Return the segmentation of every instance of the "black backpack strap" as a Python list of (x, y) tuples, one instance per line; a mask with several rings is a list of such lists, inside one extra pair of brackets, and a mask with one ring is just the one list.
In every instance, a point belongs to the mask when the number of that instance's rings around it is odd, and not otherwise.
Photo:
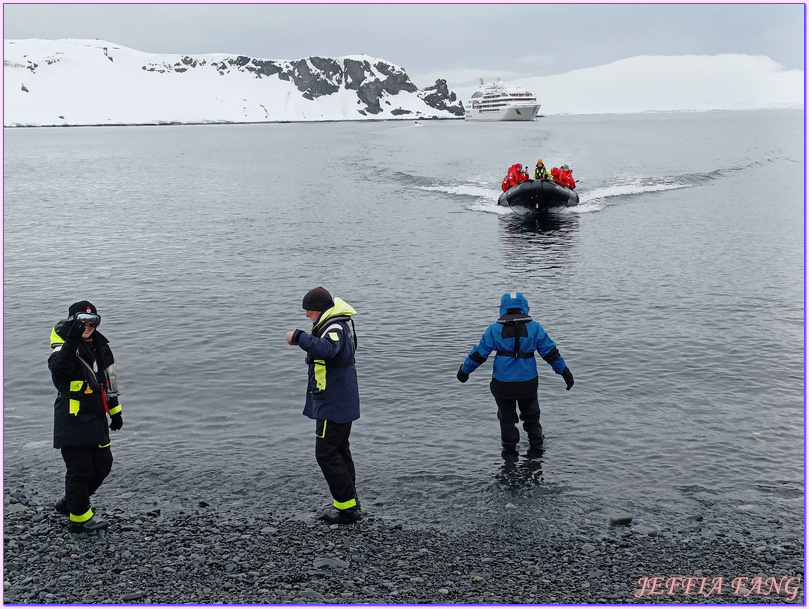
[(526, 359), (534, 358), (535, 356), (533, 352), (527, 353), (529, 352), (504, 351), (499, 350), (495, 353), (500, 356), (513, 357), (515, 358)]

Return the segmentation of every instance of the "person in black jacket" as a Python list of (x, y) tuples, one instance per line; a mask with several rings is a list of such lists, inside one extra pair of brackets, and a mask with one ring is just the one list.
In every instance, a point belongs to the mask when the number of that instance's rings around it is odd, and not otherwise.
[(353, 421), (360, 417), (360, 405), (356, 369), (354, 363), (356, 344), (352, 318), (357, 312), (341, 298), (333, 297), (324, 287), (311, 289), (304, 297), (302, 307), (313, 324), (310, 335), (299, 329), (285, 333), (288, 344), (300, 346), (307, 354), (306, 360), (309, 366), (306, 402), (303, 414), (316, 421), (316, 459), (327, 482), (333, 498), (333, 505), (320, 518), (330, 523), (350, 524), (361, 520), (362, 515), (355, 488), (356, 478), (354, 463), (349, 447), (349, 437)]
[[(69, 532), (74, 533), (92, 532), (107, 528), (108, 523), (95, 515), (90, 505), (90, 498), (110, 473), (113, 459), (110, 447), (109, 430), (119, 431), (123, 424), (117, 384), (115, 360), (107, 340), (97, 329), (101, 321), (95, 306), (87, 301), (81, 301), (69, 306), (68, 319), (56, 322), (51, 333), (51, 353), (48, 364), (58, 394), (54, 406), (54, 448), (60, 449), (66, 466), (65, 496), (54, 504), (55, 510), (70, 517)], [(112, 419), (108, 425), (107, 414)]]

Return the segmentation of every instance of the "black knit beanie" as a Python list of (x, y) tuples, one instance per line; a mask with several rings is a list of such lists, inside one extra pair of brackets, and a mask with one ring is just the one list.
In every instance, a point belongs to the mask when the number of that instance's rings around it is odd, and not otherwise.
[(304, 297), (302, 303), (303, 310), (319, 311), (323, 311), (328, 309), (334, 305), (334, 303), (331, 295), (324, 287), (316, 287), (308, 292)]
[(84, 300), (85, 301), (80, 301), (73, 304), (69, 307), (68, 317), (71, 319), (78, 313), (87, 313), (97, 315), (97, 310), (95, 306), (88, 301)]

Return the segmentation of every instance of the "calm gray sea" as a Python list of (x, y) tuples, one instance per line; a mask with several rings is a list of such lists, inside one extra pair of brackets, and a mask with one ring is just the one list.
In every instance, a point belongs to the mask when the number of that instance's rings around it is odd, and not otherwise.
[[(89, 299), (97, 305), (118, 361), (125, 425), (114, 438), (115, 467), (95, 501), (100, 507), (158, 505), (165, 511), (198, 506), (199, 501), (249, 518), (269, 511), (310, 519), (330, 498), (314, 459), (314, 424), (302, 416), (306, 371), (303, 351), (285, 344), (286, 330), (310, 327), (299, 304), (306, 290), (321, 284), (356, 307), (362, 416), (351, 433), (361, 501), (373, 514), (418, 526), (465, 527), (508, 518), (507, 502), (536, 517), (537, 527), (599, 525), (615, 511), (631, 511), (640, 530), (695, 526), (728, 534), (789, 535), (803, 528), (804, 498), (804, 125), (802, 111), (547, 117), (531, 123), (473, 124), (451, 121), (26, 129), (4, 129), (4, 472), (6, 489), (22, 482), (37, 484), (44, 499), (58, 497), (64, 483), (62, 458), (51, 446), (53, 389), (47, 365), (50, 328), (74, 300)], [(527, 295), (532, 314), (556, 341), (577, 382), (571, 391), (541, 360), (539, 396), (547, 442), (542, 460), (502, 461), (488, 362), (461, 386), (455, 372), (488, 324), (497, 318), (500, 295), (515, 289)], [(496, 207), (502, 176), (515, 161), (533, 166), (539, 156), (550, 166), (568, 163), (580, 181), (581, 207), (526, 220)]]

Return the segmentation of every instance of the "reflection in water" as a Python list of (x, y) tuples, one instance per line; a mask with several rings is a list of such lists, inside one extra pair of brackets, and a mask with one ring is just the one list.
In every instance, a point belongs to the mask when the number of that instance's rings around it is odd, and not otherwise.
[(511, 455), (504, 453), (503, 457), (504, 461), (495, 477), (496, 483), (501, 488), (514, 494), (519, 495), (532, 488), (543, 484), (544, 480), (542, 472), (543, 455), (545, 451), (540, 450), (530, 452), (523, 460), (517, 455)]
[(512, 214), (502, 216), (504, 223), (508, 229), (515, 232), (536, 234), (557, 231), (567, 228), (574, 228), (577, 226), (579, 217), (577, 214), (565, 213), (560, 213), (547, 210), (543, 212), (528, 214)]
[(519, 272), (556, 269), (568, 264), (578, 228), (579, 217), (575, 214), (547, 212), (546, 213), (526, 215), (509, 215), (502, 218), (502, 237), (505, 247), (504, 253), (509, 269)]

